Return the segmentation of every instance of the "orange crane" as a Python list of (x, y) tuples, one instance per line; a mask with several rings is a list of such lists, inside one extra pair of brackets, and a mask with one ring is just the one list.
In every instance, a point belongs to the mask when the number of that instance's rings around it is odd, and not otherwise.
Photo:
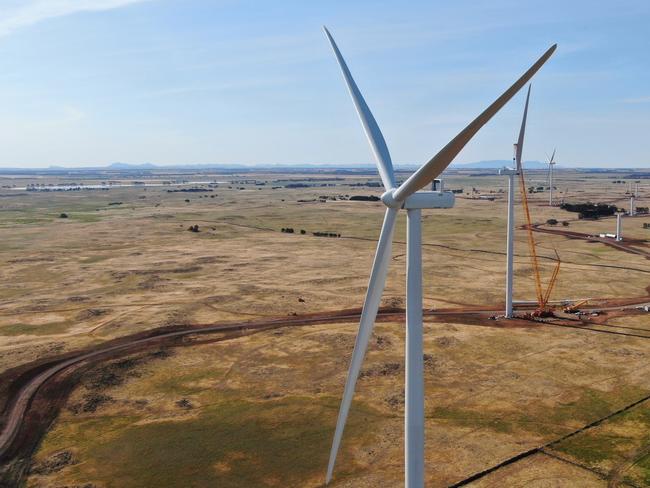
[(533, 226), (528, 203), (527, 191), (522, 162), (522, 155), (526, 124), (531, 88), (529, 85), (520, 131), (517, 142), (514, 145), (514, 157), (516, 169), (520, 177), (520, 186), (522, 198), (522, 203), (525, 213), (527, 223), (528, 241), (532, 264), (535, 282), (538, 307), (533, 316), (542, 317), (552, 315), (552, 311), (548, 307), (549, 300), (557, 279), (561, 262), (556, 250), (557, 263), (545, 291), (542, 288), (539, 263), (533, 231)]
[(549, 299), (556, 283), (558, 274), (560, 269), (561, 261), (556, 249), (555, 251), (557, 264), (554, 269), (545, 291), (543, 289), (540, 274), (540, 268), (533, 231), (533, 226), (530, 214), (523, 166), (520, 163), (517, 168), (520, 176), (520, 189), (522, 197), (522, 203), (527, 223), (526, 227), (527, 231), (529, 248), (530, 252), (535, 282), (538, 307), (534, 314), (536, 316), (548, 316), (553, 314), (548, 306)]

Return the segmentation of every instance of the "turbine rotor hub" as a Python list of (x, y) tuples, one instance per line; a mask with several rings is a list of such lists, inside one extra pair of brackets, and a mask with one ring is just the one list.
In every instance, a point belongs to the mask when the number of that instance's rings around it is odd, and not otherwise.
[(385, 205), (390, 208), (400, 208), (404, 202), (397, 201), (394, 197), (395, 188), (385, 191), (380, 198)]

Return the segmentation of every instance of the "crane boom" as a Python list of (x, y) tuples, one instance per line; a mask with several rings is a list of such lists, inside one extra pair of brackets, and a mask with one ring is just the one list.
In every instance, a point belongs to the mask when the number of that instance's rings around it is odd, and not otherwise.
[(537, 313), (542, 314), (547, 313), (547, 305), (557, 280), (561, 264), (560, 258), (556, 250), (555, 251), (557, 262), (545, 291), (543, 291), (540, 273), (539, 261), (536, 248), (536, 244), (533, 233), (533, 226), (529, 207), (523, 166), (520, 164), (518, 168), (520, 179), (520, 187), (522, 198), (522, 204), (526, 218), (526, 226), (528, 242), (533, 270), (538, 306)]
[(543, 306), (539, 308), (543, 309), (542, 310), (546, 309), (551, 295), (555, 285), (560, 270), (561, 262), (559, 255), (555, 249), (554, 250), (556, 257), (557, 263), (554, 269), (547, 288), (543, 301)]
[[(529, 85), (521, 125), (517, 142), (514, 145), (515, 152), (514, 157), (515, 166), (520, 178), (520, 182), (522, 201), (527, 225), (526, 225), (528, 241), (534, 276), (538, 308), (535, 315), (543, 316), (548, 315), (547, 305), (558, 275), (560, 266), (560, 260), (556, 250), (557, 264), (553, 272), (545, 292), (543, 292), (540, 274), (540, 268), (533, 231), (533, 226), (529, 208), (525, 177), (523, 169), (522, 158), (523, 147), (531, 88)], [(552, 179), (552, 167), (555, 151), (554, 151), (549, 163), (550, 173)]]
[(522, 203), (526, 219), (527, 237), (534, 275), (537, 300), (541, 308), (543, 301), (543, 295), (537, 254), (535, 241), (532, 229), (532, 222), (529, 209), (523, 165), (518, 166), (520, 181), (520, 189), (522, 197)]

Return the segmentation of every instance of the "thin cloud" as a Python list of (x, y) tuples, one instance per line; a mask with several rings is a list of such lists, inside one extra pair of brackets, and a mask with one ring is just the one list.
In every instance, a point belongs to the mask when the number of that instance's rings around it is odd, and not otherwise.
[(291, 78), (283, 78), (266, 78), (242, 79), (224, 82), (219, 84), (182, 86), (166, 88), (150, 91), (141, 95), (141, 98), (151, 98), (171, 96), (183, 95), (201, 92), (220, 92), (236, 90), (243, 90), (247, 91), (251, 89), (262, 87), (281, 86), (292, 82)]
[(623, 100), (623, 103), (632, 104), (639, 104), (650, 103), (650, 96), (644, 96), (646, 97), (628, 98)]
[(6, 36), (21, 28), (26, 27), (51, 18), (65, 16), (80, 12), (87, 12), (108, 10), (123, 7), (132, 4), (152, 0), (31, 0), (27, 1), (14, 2), (13, 6), (5, 7), (3, 12), (0, 16), (0, 36)]

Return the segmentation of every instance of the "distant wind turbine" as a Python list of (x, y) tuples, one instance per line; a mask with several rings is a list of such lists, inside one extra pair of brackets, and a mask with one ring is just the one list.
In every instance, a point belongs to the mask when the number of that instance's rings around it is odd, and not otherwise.
[(328, 30), (323, 28), (331, 45), (376, 160), (380, 176), (386, 191), (380, 199), (387, 207), (371, 272), (357, 336), (346, 381), (330, 455), (325, 483), (331, 482), (337, 454), (354, 393), (355, 387), (372, 332), (384, 288), (390, 260), (394, 226), (398, 210), (402, 208), (407, 209), (407, 279), (405, 385), (405, 487), (410, 488), (422, 488), (424, 484), (424, 407), (421, 232), (421, 209), (448, 208), (454, 205), (453, 193), (433, 191), (418, 191), (438, 177), (479, 130), (527, 83), (556, 50), (556, 44), (551, 47), (507, 90), (433, 157), (397, 188), (391, 157), (379, 127), (358, 88), (336, 44)]
[(549, 160), (549, 171), (548, 175), (549, 187), (549, 206), (552, 206), (553, 204), (553, 168), (556, 163), (555, 162), (555, 157), (556, 149), (554, 149), (552, 154)]

